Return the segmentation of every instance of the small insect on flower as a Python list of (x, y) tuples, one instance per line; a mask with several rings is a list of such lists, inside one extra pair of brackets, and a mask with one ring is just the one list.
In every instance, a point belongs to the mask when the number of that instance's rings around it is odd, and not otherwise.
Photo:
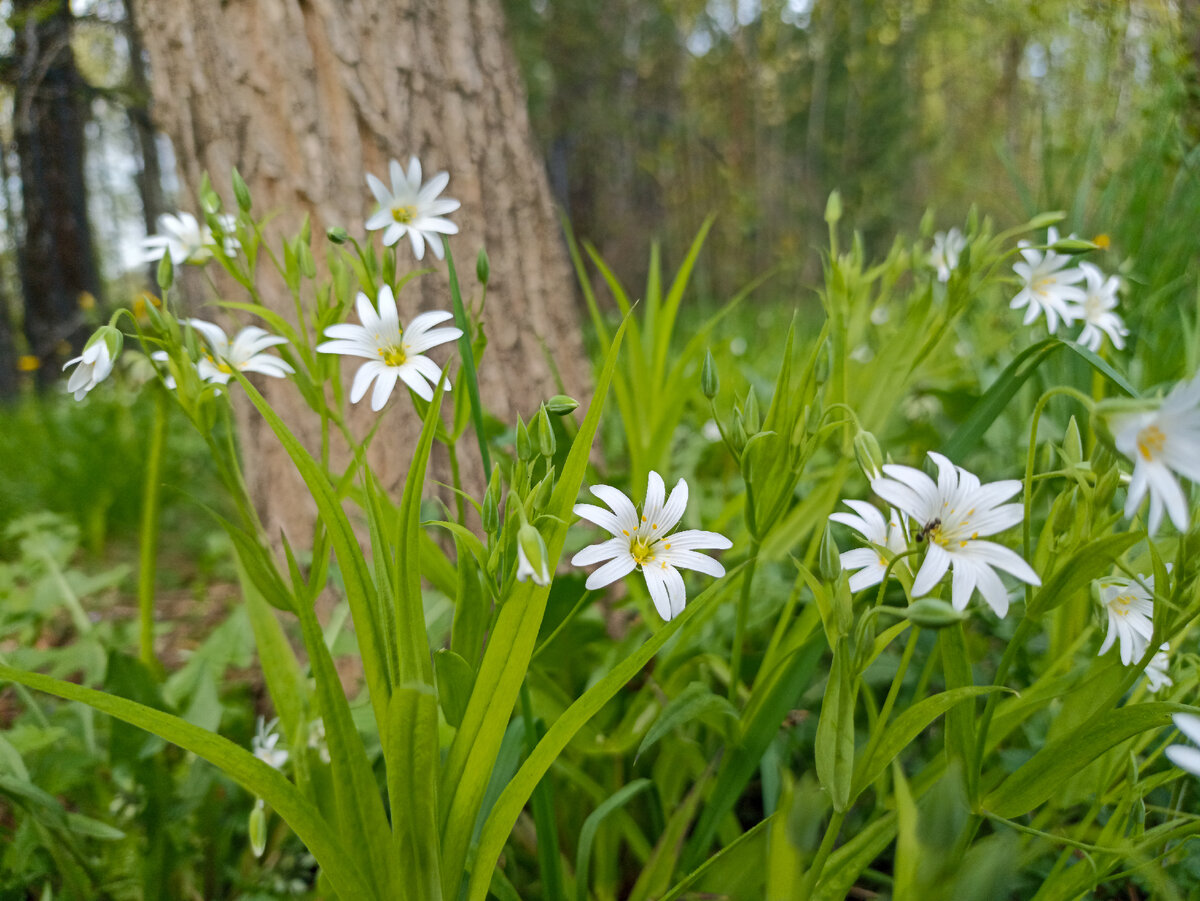
[(1011, 480), (982, 484), (979, 479), (938, 453), (928, 453), (939, 469), (937, 482), (916, 468), (893, 464), (883, 465), (884, 476), (871, 480), (873, 492), (920, 525), (918, 538), (927, 544), (927, 552), (912, 585), (912, 597), (919, 598), (929, 593), (952, 568), (951, 598), (954, 608), (963, 611), (976, 588), (999, 617), (1005, 616), (1009, 606), (1008, 592), (994, 570), (998, 568), (1029, 584), (1040, 585), (1040, 579), (1027, 562), (1011, 550), (993, 542), (980, 540), (980, 536), (992, 535), (1019, 523), (1024, 516), (1021, 504), (1001, 504), (1021, 490), (1021, 481)]
[[(359, 357), (367, 360), (357, 371), (351, 387), (350, 400), (355, 403), (362, 399), (371, 383), (375, 382), (371, 404), (373, 410), (378, 411), (386, 404), (397, 381), (402, 381), (424, 400), (432, 401), (434, 387), (442, 378), (442, 368), (422, 353), (434, 347), (458, 339), (463, 334), (457, 327), (433, 328), (438, 324), (453, 318), (450, 312), (436, 311), (419, 314), (402, 331), (395, 299), (391, 286), (385, 285), (378, 290), (378, 313), (362, 291), (357, 295), (356, 308), (362, 325), (346, 323), (329, 326), (324, 333), (330, 340), (317, 346), (318, 352)], [(444, 389), (450, 390), (451, 386), (447, 378)]]
[(1148, 493), (1150, 497), (1148, 532), (1152, 535), (1157, 532), (1165, 509), (1180, 532), (1186, 532), (1190, 521), (1187, 497), (1173, 474), (1177, 473), (1195, 482), (1200, 482), (1200, 374), (1188, 382), (1179, 382), (1161, 403), (1151, 410), (1114, 416), (1111, 425), (1116, 448), (1134, 463), (1124, 514), (1132, 518)]
[(661, 475), (650, 471), (645, 503), (640, 514), (629, 497), (614, 487), (602, 485), (593, 486), (590, 491), (611, 509), (587, 504), (576, 504), (574, 513), (608, 531), (613, 538), (585, 548), (572, 557), (572, 565), (581, 566), (605, 562), (587, 578), (586, 589), (593, 590), (609, 585), (637, 569), (641, 570), (655, 608), (664, 620), (669, 621), (682, 612), (686, 602), (686, 590), (679, 568), (691, 569), (716, 577), (724, 576), (724, 567), (717, 561), (696, 551), (703, 549), (728, 549), (733, 545), (725, 536), (709, 531), (687, 530), (670, 534), (682, 517), (687, 504), (688, 486), (681, 478), (667, 498)]
[(427, 240), (436, 257), (441, 260), (444, 254), (441, 241), (436, 235), (452, 235), (458, 233), (458, 226), (443, 216), (460, 208), (460, 202), (451, 198), (438, 199), (438, 195), (446, 188), (449, 180), (448, 172), (439, 172), (422, 185), (422, 168), (418, 158), (412, 156), (406, 173), (397, 159), (389, 163), (391, 189), (373, 174), (366, 175), (369, 188), (381, 207), (366, 220), (365, 227), (368, 231), (383, 230), (383, 242), (385, 246), (393, 246), (407, 233), (415, 256), (419, 260), (423, 259)]

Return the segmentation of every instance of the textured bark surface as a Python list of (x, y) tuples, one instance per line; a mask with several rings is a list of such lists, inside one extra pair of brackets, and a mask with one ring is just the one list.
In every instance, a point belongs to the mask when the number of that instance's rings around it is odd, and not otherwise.
[[(156, 119), (174, 143), (183, 184), (194, 187), (205, 169), (226, 199), (229, 170), (236, 164), (252, 191), (256, 211), (285, 210), (284, 230), (295, 231), (305, 210), (313, 216), (314, 250), (321, 259), (324, 228), (341, 224), (358, 233), (374, 206), (363, 177), (369, 171), (385, 178), (388, 159), (418, 155), (427, 175), (446, 168), (452, 176), (446, 195), (463, 201), (453, 218), (462, 230), (451, 242), (467, 293), (474, 285), (474, 258), (486, 246), (492, 263), (486, 322), (489, 343), (480, 380), (486, 406), (505, 419), (529, 412), (558, 389), (538, 338), (552, 350), (567, 390), (582, 395), (589, 379), (574, 307), (572, 278), (541, 162), (530, 139), (524, 93), (508, 46), (499, 0), (136, 0), (138, 22), (151, 62)], [(258, 419), (246, 417), (244, 439), (249, 475), (269, 529), (305, 518), (293, 505), (306, 499), (293, 469)], [(386, 412), (387, 420), (372, 447), (378, 472), (394, 486), (402, 477), (418, 423), (406, 398)], [(450, 308), (444, 267), (405, 289), (399, 297), (402, 320), (421, 308)], [(270, 401), (312, 445), (316, 425), (289, 384), (266, 384)], [(360, 435), (375, 417), (368, 408), (355, 411)], [(270, 295), (282, 313), (290, 306), (279, 287)], [(400, 266), (415, 266), (408, 246), (400, 246)], [(465, 441), (460, 453), (466, 464), (475, 456)]]

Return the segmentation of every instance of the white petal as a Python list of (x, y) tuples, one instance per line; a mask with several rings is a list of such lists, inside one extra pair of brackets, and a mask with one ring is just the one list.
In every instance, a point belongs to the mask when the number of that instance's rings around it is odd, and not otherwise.
[(659, 518), (659, 531), (664, 533), (669, 531), (677, 525), (685, 511), (689, 494), (688, 484), (681, 477), (676, 484), (662, 509)]
[[(576, 504), (573, 509), (575, 515), (601, 527), (615, 536), (622, 536), (622, 526), (617, 516), (608, 510), (595, 505), (587, 504)], [(627, 538), (632, 530), (627, 530), (625, 534)]]
[(652, 600), (657, 611), (664, 621), (671, 621), (673, 614), (670, 595), (665, 580), (665, 572), (658, 567), (650, 565), (643, 567), (642, 571)]
[(1172, 718), (1175, 725), (1180, 731), (1184, 735), (1194, 743), (1200, 744), (1200, 717), (1194, 714), (1184, 713), (1175, 713)]
[(667, 589), (670, 607), (671, 620), (683, 612), (686, 602), (686, 589), (681, 575), (676, 569), (669, 565), (663, 565), (660, 570)]
[(725, 569), (721, 563), (705, 555), (689, 550), (676, 550), (673, 544), (670, 549), (656, 550), (654, 559), (656, 563), (665, 563), (669, 566), (693, 570), (718, 578), (725, 575)]
[(616, 514), (621, 530), (627, 530), (632, 533), (638, 529), (639, 519), (635, 508), (631, 500), (622, 492), (612, 486), (602, 485), (591, 486), (591, 493), (606, 503)]
[(1189, 746), (1181, 745), (1170, 745), (1165, 750), (1165, 754), (1170, 761), (1180, 768), (1196, 776), (1200, 776), (1200, 750)]
[(668, 540), (674, 550), (727, 549), (732, 548), (732, 542), (721, 534), (709, 531), (697, 530), (685, 530), (668, 536)]
[(386, 370), (386, 366), (382, 363), (377, 361), (370, 361), (360, 366), (355, 375), (351, 386), (350, 399), (351, 403), (357, 403), (365, 394), (371, 382), (382, 372)]
[(609, 560), (629, 551), (629, 540), (615, 537), (606, 541), (586, 547), (573, 556), (570, 562), (575, 566), (585, 566)]
[(406, 364), (392, 369), (402, 381), (407, 385), (422, 399), (426, 401), (432, 401), (434, 393), (433, 389), (417, 368), (410, 361)]
[(945, 574), (950, 564), (950, 556), (945, 550), (935, 543), (930, 542), (926, 555), (912, 587), (912, 597), (917, 598), (925, 596), (937, 585)]
[(630, 553), (615, 558), (591, 573), (584, 586), (589, 590), (595, 590), (606, 586), (626, 576), (636, 568), (636, 562)]

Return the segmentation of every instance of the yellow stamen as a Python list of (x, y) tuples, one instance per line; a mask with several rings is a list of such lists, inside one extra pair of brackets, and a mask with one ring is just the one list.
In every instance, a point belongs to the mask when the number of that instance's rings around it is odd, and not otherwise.
[(391, 208), (391, 214), (394, 221), (401, 224), (409, 224), (415, 219), (415, 211), (414, 207), (406, 205), (399, 205)]
[(630, 549), (630, 554), (638, 565), (644, 565), (654, 559), (654, 554), (651, 545), (639, 539), (635, 539), (631, 542)]
[(389, 366), (396, 367), (403, 365), (406, 361), (407, 357), (402, 347), (395, 346), (391, 346), (386, 348), (380, 348), (379, 351), (384, 363)]
[(1154, 459), (1155, 455), (1161, 454), (1164, 448), (1166, 436), (1157, 425), (1149, 425), (1138, 433), (1136, 442), (1139, 452), (1145, 460), (1150, 461)]

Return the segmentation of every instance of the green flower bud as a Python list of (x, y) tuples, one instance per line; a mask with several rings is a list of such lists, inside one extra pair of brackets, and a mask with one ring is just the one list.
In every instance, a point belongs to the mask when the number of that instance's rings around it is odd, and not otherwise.
[(546, 476), (535, 486), (531, 495), (531, 509), (539, 512), (545, 509), (548, 503), (554, 483), (555, 467), (551, 466)]
[(1074, 489), (1058, 496), (1053, 503), (1050, 516), (1052, 528), (1056, 533), (1065, 533), (1070, 530), (1075, 520), (1076, 493)]
[(730, 437), (735, 453), (740, 454), (743, 450), (748, 440), (748, 436), (740, 416), (735, 416), (732, 422), (732, 426), (730, 430)]
[(250, 812), (248, 833), (251, 847), (255, 857), (261, 857), (265, 851), (267, 842), (266, 819), (263, 803), (260, 798)]
[(499, 509), (502, 488), (499, 467), (494, 466), (484, 497), (481, 516), (484, 529), (487, 534), (492, 535), (498, 532), (500, 525)]
[(1072, 415), (1065, 433), (1062, 446), (1064, 459), (1072, 467), (1077, 466), (1083, 460), (1082, 441), (1076, 419)]
[(174, 268), (170, 253), (165, 250), (160, 260), (156, 274), (156, 281), (161, 291), (165, 294), (173, 284)]
[(539, 453), (548, 459), (554, 456), (556, 445), (554, 432), (546, 409), (544, 405), (539, 410), (536, 423)]
[(213, 189), (207, 172), (203, 172), (201, 182), (198, 193), (202, 211), (207, 215), (214, 215), (220, 212), (222, 208), (222, 203), (220, 198)]
[(297, 244), (297, 257), (301, 274), (308, 279), (315, 279), (316, 275), (316, 269), (314, 257), (308, 244), (305, 240)]
[(717, 369), (710, 350), (706, 350), (701, 372), (701, 391), (707, 399), (712, 400), (718, 394), (720, 385)]
[(1077, 255), (1101, 249), (1100, 246), (1091, 241), (1075, 238), (1064, 238), (1050, 246), (1050, 250), (1059, 253), (1071, 255)]
[(548, 553), (543, 539), (538, 530), (528, 523), (523, 522), (518, 532), (517, 548), (518, 564), (516, 579), (521, 582), (530, 579), (535, 585), (544, 586), (549, 584), (550, 578), (547, 562)]
[(310, 216), (306, 213), (303, 219), (299, 235), (300, 241), (306, 245), (311, 243), (311, 223)]
[(824, 530), (820, 547), (818, 573), (822, 580), (831, 583), (837, 580), (842, 571), (842, 567), (840, 559), (840, 552), (828, 523)]
[(340, 245), (344, 244), (348, 241), (349, 237), (347, 230), (343, 227), (339, 226), (335, 226), (328, 229), (326, 233), (328, 240), (335, 244)]
[(488, 256), (485, 250), (481, 249), (477, 257), (476, 266), (476, 273), (479, 283), (486, 286), (489, 280), (490, 272), (490, 264)]
[(836, 224), (842, 216), (843, 209), (839, 190), (833, 190), (828, 199), (824, 217), (826, 222), (831, 225)]
[(924, 628), (937, 630), (965, 620), (966, 614), (957, 610), (949, 603), (940, 599), (927, 597), (918, 600), (909, 605), (903, 613), (906, 618), (915, 625)]
[(742, 422), (748, 436), (756, 434), (761, 430), (761, 418), (758, 401), (752, 385), (747, 394), (742, 415)]
[(546, 410), (550, 413), (557, 415), (565, 415), (571, 413), (580, 406), (578, 401), (566, 395), (560, 394), (552, 397), (546, 401), (544, 405)]
[(252, 207), (252, 200), (248, 187), (236, 167), (232, 171), (232, 183), (234, 195), (238, 206), (243, 212), (249, 212)]
[(881, 474), (881, 468), (884, 462), (882, 452), (878, 442), (873, 434), (864, 430), (860, 430), (854, 440), (853, 445), (856, 459), (860, 468), (868, 480), (878, 478)]
[(525, 463), (533, 457), (533, 450), (529, 433), (521, 417), (518, 414), (516, 432), (516, 448), (518, 459)]
[(1120, 469), (1115, 463), (1101, 471), (1097, 479), (1094, 491), (1094, 497), (1096, 506), (1101, 509), (1107, 508), (1111, 504), (1120, 480)]

